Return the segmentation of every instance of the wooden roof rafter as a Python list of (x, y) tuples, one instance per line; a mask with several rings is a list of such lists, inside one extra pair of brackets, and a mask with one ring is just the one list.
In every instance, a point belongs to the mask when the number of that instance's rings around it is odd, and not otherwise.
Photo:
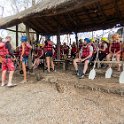
[(115, 15), (119, 20), (121, 17), (121, 13), (119, 9), (118, 2), (121, 0), (114, 0), (114, 5), (115, 11)]

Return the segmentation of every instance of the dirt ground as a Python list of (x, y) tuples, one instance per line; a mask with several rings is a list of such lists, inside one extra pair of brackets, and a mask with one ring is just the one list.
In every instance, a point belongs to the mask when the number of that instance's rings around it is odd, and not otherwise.
[[(75, 76), (70, 73), (58, 72), (50, 74), (42, 74), (44, 78), (40, 81), (36, 83), (36, 75), (32, 76), (28, 76), (29, 82), (25, 84), (21, 84), (18, 82), (22, 80), (22, 76), (18, 74), (15, 75), (14, 80), (18, 85), (17, 87), (11, 88), (4, 87), (0, 87), (0, 124), (124, 124), (124, 97), (119, 96), (119, 95), (103, 93), (95, 91), (86, 90), (82, 89), (74, 88), (74, 84), (79, 82), (78, 81), (78, 80)], [(55, 80), (59, 78), (59, 83), (63, 85), (64, 89), (64, 93), (59, 93), (56, 89), (55, 84), (51, 82), (57, 81)], [(104, 78), (102, 78), (98, 80), (102, 82), (105, 82)], [(80, 81), (85, 81), (89, 81), (86, 79)]]

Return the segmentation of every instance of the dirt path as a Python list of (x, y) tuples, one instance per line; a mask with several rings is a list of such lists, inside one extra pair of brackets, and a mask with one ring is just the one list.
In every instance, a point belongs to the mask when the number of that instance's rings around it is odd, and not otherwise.
[[(65, 90), (64, 93), (58, 93), (54, 84), (50, 83), (48, 83), (44, 80), (40, 80), (42, 81), (36, 83), (36, 81), (31, 78), (28, 84), (19, 84), (17, 87), (9, 89), (5, 87), (5, 88), (0, 87), (0, 124), (124, 124), (124, 97), (119, 97), (121, 96), (111, 94), (96, 92), (97, 91), (92, 92), (88, 90), (84, 90), (76, 89), (72, 86), (74, 85), (69, 82), (66, 81), (70, 79), (68, 75), (64, 73), (59, 74), (58, 72), (54, 75), (50, 75), (45, 77), (54, 77), (59, 76), (63, 77), (60, 79), (65, 79), (65, 82), (62, 82), (64, 85)], [(75, 80), (75, 76), (71, 76), (73, 77), (71, 79)], [(16, 80), (22, 80), (17, 78), (16, 78)]]

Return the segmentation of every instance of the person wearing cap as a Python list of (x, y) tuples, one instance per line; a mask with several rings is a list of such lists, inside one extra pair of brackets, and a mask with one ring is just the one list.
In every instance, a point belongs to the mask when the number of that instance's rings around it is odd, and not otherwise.
[[(8, 35), (5, 39), (5, 44), (4, 42), (0, 42), (0, 55), (2, 58), (2, 85), (1, 83), (2, 88), (4, 86), (12, 87), (17, 85), (15, 84), (13, 84), (12, 81), (15, 68), (14, 65), (13, 61), (14, 57), (13, 52), (14, 54), (14, 52), (11, 45), (11, 37), (9, 36)], [(9, 78), (8, 83), (5, 83), (6, 77), (6, 72), (9, 71)]]
[(101, 62), (105, 57), (106, 59), (106, 57), (109, 53), (109, 41), (106, 37), (102, 37), (101, 40), (101, 44), (99, 46), (99, 56), (98, 57)]
[[(116, 58), (117, 62), (120, 62), (121, 50), (120, 36), (119, 34), (114, 34), (112, 37), (112, 42), (110, 44), (109, 50), (109, 54), (107, 56), (107, 61), (110, 61), (113, 57)], [(118, 69), (116, 70), (120, 72), (121, 70), (121, 64), (118, 64)], [(111, 64), (108, 65), (111, 67)]]
[[(79, 53), (79, 58), (74, 59), (73, 62), (74, 67), (76, 71), (76, 74), (80, 77), (78, 78), (83, 78), (88, 68), (89, 63), (92, 57), (93, 51), (93, 47), (91, 46), (90, 39), (89, 38), (85, 38), (84, 41), (83, 45)], [(82, 63), (83, 61), (84, 63), (83, 73), (81, 75), (78, 69), (78, 63)]]
[(20, 54), (20, 60), (22, 63), (22, 68), (24, 76), (24, 80), (20, 82), (22, 83), (26, 83), (27, 81), (26, 68), (28, 61), (28, 57), (30, 53), (30, 51), (32, 48), (32, 46), (27, 42), (28, 40), (27, 36), (22, 36), (21, 39)]

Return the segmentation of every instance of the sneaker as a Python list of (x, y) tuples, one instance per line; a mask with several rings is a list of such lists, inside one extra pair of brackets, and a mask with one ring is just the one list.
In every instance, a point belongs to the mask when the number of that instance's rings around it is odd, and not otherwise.
[(8, 84), (7, 87), (13, 87), (17, 86), (17, 84)]
[(6, 83), (2, 83), (1, 86), (2, 87), (6, 86), (8, 84)]
[(83, 79), (84, 78), (84, 74), (80, 76), (79, 75), (79, 79)]
[(77, 69), (76, 74), (78, 77), (79, 75), (79, 73)]

